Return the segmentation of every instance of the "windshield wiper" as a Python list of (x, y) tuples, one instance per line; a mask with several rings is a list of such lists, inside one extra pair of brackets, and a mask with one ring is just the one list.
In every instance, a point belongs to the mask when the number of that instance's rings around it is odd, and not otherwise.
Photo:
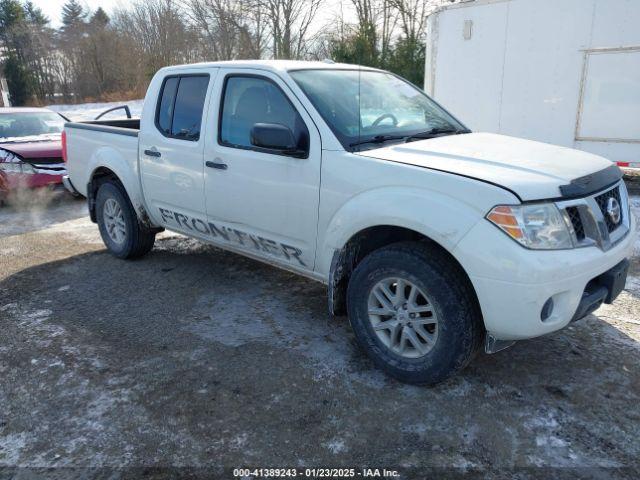
[(405, 142), (409, 142), (423, 139), (427, 139), (446, 134), (458, 134), (471, 133), (471, 131), (467, 129), (461, 129), (446, 127), (436, 127), (424, 132), (422, 132), (405, 137)]
[(374, 144), (383, 143), (387, 141), (396, 140), (401, 140), (407, 137), (406, 136), (394, 135), (376, 135), (374, 137), (356, 142), (350, 143), (350, 147), (352, 147), (365, 144), (374, 143)]

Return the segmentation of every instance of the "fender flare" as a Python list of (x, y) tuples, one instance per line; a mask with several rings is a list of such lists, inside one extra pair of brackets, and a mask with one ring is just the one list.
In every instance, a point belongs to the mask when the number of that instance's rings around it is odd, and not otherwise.
[[(453, 253), (456, 245), (482, 217), (478, 207), (469, 205), (445, 195), (430, 191), (427, 201), (424, 190), (393, 187), (386, 187), (365, 192), (349, 200), (334, 216), (329, 223), (321, 251), (318, 265), (327, 280), (329, 309), (333, 315), (346, 314), (346, 290), (351, 273), (357, 264), (369, 252), (388, 244), (405, 240), (416, 240), (433, 242), (447, 253), (464, 269)], [(381, 235), (372, 238), (372, 233)]]
[(397, 227), (413, 231), (437, 243), (450, 253), (464, 236), (484, 215), (481, 205), (473, 205), (435, 191), (428, 191), (418, 188), (396, 187), (383, 187), (363, 192), (348, 200), (333, 216), (327, 224), (324, 237), (319, 242), (319, 252), (317, 262), (318, 272), (328, 276), (335, 252), (343, 249), (350, 239), (360, 232), (369, 228), (380, 226)]
[(134, 208), (141, 224), (148, 228), (159, 228), (149, 219), (142, 195), (137, 165), (133, 169), (130, 160), (128, 160), (117, 150), (108, 146), (98, 148), (88, 161), (87, 170), (91, 172), (88, 179), (87, 190), (87, 196), (89, 207), (89, 211), (92, 221), (96, 222), (95, 213), (95, 194), (97, 193), (96, 174), (100, 169), (105, 169), (111, 172), (122, 185)]

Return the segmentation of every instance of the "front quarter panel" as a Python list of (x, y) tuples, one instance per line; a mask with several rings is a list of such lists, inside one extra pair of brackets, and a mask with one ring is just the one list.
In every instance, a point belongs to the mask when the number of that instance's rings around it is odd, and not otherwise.
[(383, 225), (398, 226), (416, 231), (432, 239), (451, 252), (467, 232), (494, 206), (501, 203), (520, 203), (511, 193), (498, 187), (465, 177), (385, 160), (380, 160), (344, 152), (324, 151), (323, 158), (319, 235), (318, 272), (327, 279), (334, 252), (344, 246), (353, 235), (366, 228)]

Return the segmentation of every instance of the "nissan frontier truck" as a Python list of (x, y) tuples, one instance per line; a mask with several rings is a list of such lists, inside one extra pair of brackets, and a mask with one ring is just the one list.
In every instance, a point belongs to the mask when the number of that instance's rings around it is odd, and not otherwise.
[(235, 61), (167, 67), (157, 72), (150, 83), (140, 119), (66, 123), (63, 146), (69, 175), (63, 179), (67, 188), (86, 197), (91, 219), (96, 222), (107, 249), (118, 258), (133, 259), (151, 251), (157, 233), (166, 228), (327, 284), (329, 310), (336, 315), (347, 315), (359, 345), (383, 371), (404, 382), (433, 385), (460, 370), (482, 349), (491, 354), (521, 340), (552, 333), (589, 314), (603, 303), (612, 303), (624, 287), (636, 230), (621, 172), (610, 160), (585, 152), (491, 133), (473, 132), (414, 85), (386, 71), (331, 62)]

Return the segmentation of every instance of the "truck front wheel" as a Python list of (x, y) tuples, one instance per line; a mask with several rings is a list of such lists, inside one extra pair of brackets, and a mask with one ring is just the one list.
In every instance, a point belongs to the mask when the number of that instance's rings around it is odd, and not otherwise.
[(416, 384), (435, 384), (447, 378), (467, 365), (481, 346), (484, 334), (481, 315), (471, 286), (457, 265), (438, 248), (418, 242), (402, 242), (379, 249), (365, 257), (352, 274), (347, 291), (347, 307), (350, 321), (358, 342), (378, 367), (400, 381)]
[(135, 211), (126, 193), (120, 184), (112, 181), (108, 181), (100, 185), (96, 197), (96, 217), (102, 239), (109, 251), (117, 257), (127, 259), (137, 258), (143, 256), (151, 250), (155, 241), (155, 233), (143, 227), (139, 222)]

